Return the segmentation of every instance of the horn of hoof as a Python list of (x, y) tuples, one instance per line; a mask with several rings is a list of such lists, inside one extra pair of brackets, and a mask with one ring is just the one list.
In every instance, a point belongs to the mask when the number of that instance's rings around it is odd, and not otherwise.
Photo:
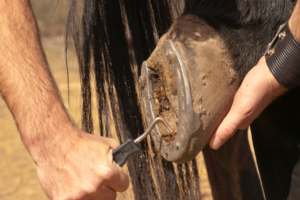
[(155, 145), (156, 150), (167, 160), (178, 163), (185, 163), (195, 158), (208, 142), (215, 130), (230, 108), (234, 95), (238, 87), (237, 74), (233, 69), (231, 59), (225, 46), (216, 31), (203, 20), (193, 15), (186, 15), (177, 19), (173, 24), (168, 32), (160, 39), (156, 48), (148, 59), (143, 63), (141, 73), (141, 85), (143, 105), (146, 121), (149, 126), (156, 117), (161, 117), (165, 119), (171, 127), (174, 133), (170, 133), (165, 127), (158, 125), (151, 131), (151, 137)]

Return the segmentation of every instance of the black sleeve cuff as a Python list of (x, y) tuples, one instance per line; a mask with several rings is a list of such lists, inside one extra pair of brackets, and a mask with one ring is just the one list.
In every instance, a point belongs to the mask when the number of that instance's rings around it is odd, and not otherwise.
[(279, 83), (288, 89), (292, 89), (300, 85), (300, 44), (297, 40), (292, 34), (289, 28), (288, 23), (285, 28), (279, 33), (276, 44), (274, 46), (267, 54), (266, 59), (267, 64), (271, 72)]

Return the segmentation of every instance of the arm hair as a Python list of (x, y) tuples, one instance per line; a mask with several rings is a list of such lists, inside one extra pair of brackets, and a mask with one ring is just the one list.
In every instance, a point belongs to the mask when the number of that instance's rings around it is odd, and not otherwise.
[[(29, 0), (1, 0), (0, 5), (0, 91), (15, 120), (23, 141), (26, 146), (33, 157), (39, 157), (43, 154), (40, 147), (44, 145), (46, 140), (53, 140), (54, 144), (63, 137), (60, 133), (64, 132), (67, 127), (73, 126), (63, 105), (58, 91), (49, 69), (44, 53), (41, 46), (39, 33), (35, 19), (30, 4)], [(53, 148), (50, 144), (47, 148)]]

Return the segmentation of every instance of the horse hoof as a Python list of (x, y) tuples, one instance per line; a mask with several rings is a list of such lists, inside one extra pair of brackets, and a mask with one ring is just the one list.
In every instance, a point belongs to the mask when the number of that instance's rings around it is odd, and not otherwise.
[(158, 116), (163, 117), (171, 126), (175, 134), (170, 134), (163, 126), (157, 125), (150, 134), (157, 150), (167, 160), (178, 163), (185, 163), (195, 158), (208, 142), (213, 133), (230, 108), (235, 93), (238, 87), (237, 74), (232, 67), (232, 61), (222, 40), (214, 29), (208, 25), (205, 21), (193, 15), (186, 15), (176, 20), (173, 24), (168, 32), (160, 39), (156, 48), (151, 55), (148, 60), (143, 63), (141, 74), (142, 95), (145, 118), (148, 125)]

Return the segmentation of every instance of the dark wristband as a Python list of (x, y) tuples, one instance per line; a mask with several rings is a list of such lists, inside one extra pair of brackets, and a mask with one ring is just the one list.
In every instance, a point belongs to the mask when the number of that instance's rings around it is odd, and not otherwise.
[(288, 24), (281, 30), (279, 30), (272, 42), (268, 45), (268, 49), (266, 53), (266, 61), (269, 68), (271, 72), (279, 83), (288, 89), (292, 89), (300, 85), (300, 44), (290, 31)]

